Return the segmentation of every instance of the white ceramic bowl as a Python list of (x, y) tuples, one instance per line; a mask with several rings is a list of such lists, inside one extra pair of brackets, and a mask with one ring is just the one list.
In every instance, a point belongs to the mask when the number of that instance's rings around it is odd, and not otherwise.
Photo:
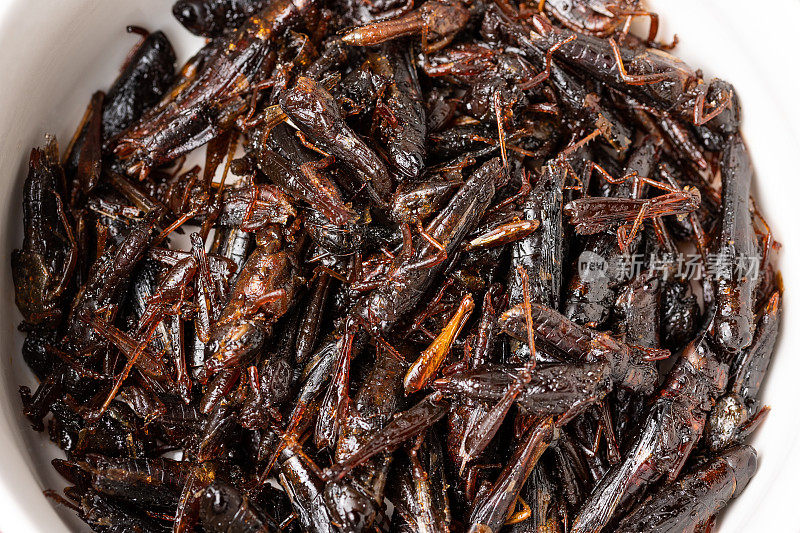
[[(55, 507), (41, 494), (44, 488), (62, 489), (66, 484), (51, 468), (48, 461), (59, 453), (45, 435), (33, 432), (21, 414), (18, 385), (34, 381), (19, 355), (23, 336), (15, 329), (21, 317), (15, 308), (8, 256), (11, 250), (21, 244), (21, 190), (30, 149), (41, 144), (44, 133), (55, 133), (63, 146), (71, 136), (94, 89), (108, 87), (136, 38), (125, 33), (126, 24), (165, 30), (183, 61), (202, 43), (183, 29), (170, 17), (171, 0), (0, 0), (0, 346), (5, 346), (0, 365), (0, 529), (3, 533), (80, 531), (82, 524), (69, 512)], [(764, 401), (774, 409), (753, 440), (760, 457), (759, 472), (744, 493), (725, 512), (719, 522), (721, 532), (798, 531), (796, 498), (800, 476), (797, 439), (800, 422), (794, 403), (800, 394), (800, 360), (793, 351), (799, 347), (800, 324), (795, 321), (800, 259), (800, 228), (797, 215), (800, 210), (798, 122), (800, 115), (796, 23), (800, 18), (800, 4), (795, 0), (773, 0), (759, 3), (745, 0), (652, 0), (649, 5), (662, 16), (662, 40), (677, 32), (682, 40), (676, 54), (707, 73), (730, 80), (737, 88), (744, 112), (743, 127), (760, 177), (754, 187), (779, 241), (784, 244), (781, 262), (786, 287), (783, 334), (763, 391)]]

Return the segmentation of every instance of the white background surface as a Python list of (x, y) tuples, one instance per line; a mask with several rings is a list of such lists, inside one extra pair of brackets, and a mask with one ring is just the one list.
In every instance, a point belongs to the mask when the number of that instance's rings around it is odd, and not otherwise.
[[(7, 254), (21, 242), (20, 194), (29, 149), (40, 144), (45, 131), (57, 134), (64, 147), (94, 90), (108, 87), (136, 37), (124, 34), (127, 23), (166, 31), (183, 60), (201, 44), (170, 18), (171, 0), (0, 0), (0, 348), (0, 533), (69, 531), (69, 513), (55, 510), (40, 492), (44, 488), (62, 489), (65, 484), (47, 464), (56, 451), (45, 436), (33, 433), (21, 416), (17, 385), (31, 380), (19, 354), (22, 336), (14, 329), (20, 318), (15, 308)], [(800, 484), (800, 448), (798, 444), (800, 385), (800, 324), (797, 320), (798, 280), (800, 273), (800, 171), (800, 51), (797, 24), (800, 19), (800, 3), (796, 0), (652, 0), (649, 5), (662, 16), (662, 41), (678, 33), (682, 43), (675, 53), (695, 67), (735, 83), (744, 109), (743, 129), (760, 175), (754, 189), (778, 239), (785, 246), (780, 258), (786, 287), (783, 333), (771, 371), (762, 390), (772, 412), (753, 440), (760, 459), (759, 472), (741, 497), (722, 515), (718, 529), (726, 533), (759, 531), (800, 532), (797, 501)]]

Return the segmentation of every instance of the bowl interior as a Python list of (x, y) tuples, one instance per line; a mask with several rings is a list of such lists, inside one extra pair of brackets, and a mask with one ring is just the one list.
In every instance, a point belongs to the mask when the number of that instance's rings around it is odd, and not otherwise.
[[(0, 406), (0, 525), (0, 531), (65, 531), (86, 528), (70, 512), (53, 504), (41, 494), (44, 489), (61, 490), (67, 483), (52, 470), (49, 461), (61, 453), (44, 434), (33, 433), (20, 411), (19, 384), (35, 386), (35, 381), (19, 355), (23, 337), (15, 328), (21, 318), (15, 306), (9, 263), (9, 252), (22, 243), (21, 191), (31, 147), (41, 145), (44, 133), (54, 133), (65, 148), (94, 90), (108, 88), (138, 36), (125, 34), (125, 25), (136, 24), (151, 30), (163, 29), (175, 46), (180, 63), (203, 43), (181, 28), (170, 15), (170, 2), (162, 0), (72, 0), (68, 2), (0, 1), (0, 210), (3, 222), (0, 235), (0, 308), (5, 316), (0, 323), (0, 343), (7, 347), (2, 363)], [(661, 39), (667, 41), (677, 32), (682, 40), (675, 54), (711, 75), (717, 75), (733, 82), (739, 92), (745, 117), (743, 126), (759, 175), (755, 191), (779, 241), (783, 242), (782, 263), (787, 290), (782, 338), (763, 391), (764, 403), (773, 406), (769, 418), (752, 440), (759, 452), (760, 470), (747, 489), (720, 519), (721, 531), (747, 531), (753, 527), (796, 527), (782, 504), (795, 490), (790, 453), (797, 440), (798, 423), (792, 410), (800, 364), (789, 348), (798, 346), (792, 304), (796, 300), (791, 293), (798, 270), (795, 229), (797, 188), (795, 167), (798, 152), (797, 131), (788, 117), (800, 118), (800, 104), (786, 99), (785, 76), (781, 76), (780, 59), (760, 52), (779, 45), (776, 31), (753, 33), (752, 28), (768, 28), (776, 20), (753, 10), (743, 1), (654, 0), (648, 4), (662, 16)], [(778, 1), (797, 16), (799, 6)], [(786, 16), (787, 24), (798, 17)]]

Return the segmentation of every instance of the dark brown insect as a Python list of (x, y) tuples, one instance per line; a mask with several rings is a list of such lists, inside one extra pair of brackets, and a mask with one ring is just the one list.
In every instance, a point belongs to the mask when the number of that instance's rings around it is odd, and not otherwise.
[[(62, 494), (47, 493), (99, 532), (493, 533), (705, 530), (755, 474), (756, 452), (744, 442), (769, 413), (758, 394), (779, 337), (783, 288), (775, 257), (780, 247), (750, 191), (755, 172), (739, 129), (740, 111), (734, 87), (691, 68), (654, 41), (659, 18), (634, 0), (465, 1), (341, 0), (178, 0), (172, 11), (186, 29), (209, 40), (178, 72), (167, 36), (129, 28), (142, 36), (111, 88), (95, 92), (63, 158), (53, 138), (31, 152), (22, 195), (22, 245), (10, 258), (24, 341), (21, 354), (39, 383), (20, 387), (23, 415), (65, 452), (52, 466), (69, 484)], [(650, 20), (650, 34), (637, 37), (630, 22), (639, 16)], [(205, 145), (205, 163), (188, 165), (186, 156)]]

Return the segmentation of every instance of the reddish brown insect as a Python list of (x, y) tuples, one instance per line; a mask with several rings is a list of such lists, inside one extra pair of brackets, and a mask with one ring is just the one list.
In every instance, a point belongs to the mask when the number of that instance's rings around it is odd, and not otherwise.
[[(754, 474), (755, 454), (743, 441), (767, 417), (757, 395), (778, 338), (783, 286), (774, 258), (780, 247), (749, 191), (755, 172), (741, 135), (739, 102), (730, 83), (705, 77), (654, 42), (659, 18), (634, 0), (497, 1), (313, 0), (178, 0), (173, 10), (184, 27), (209, 39), (178, 73), (165, 34), (129, 28), (143, 37), (109, 90), (95, 92), (63, 160), (52, 138), (32, 153), (22, 196), (24, 239), (11, 258), (15, 298), (22, 316), (23, 358), (37, 378), (35, 390), (19, 388), (25, 417), (65, 452), (52, 466), (71, 484), (62, 493), (46, 492), (96, 530), (173, 532), (468, 532), (601, 531), (614, 522), (622, 531), (704, 529)], [(631, 20), (649, 17), (649, 35), (633, 35)], [(205, 159), (188, 155), (205, 144)]]

